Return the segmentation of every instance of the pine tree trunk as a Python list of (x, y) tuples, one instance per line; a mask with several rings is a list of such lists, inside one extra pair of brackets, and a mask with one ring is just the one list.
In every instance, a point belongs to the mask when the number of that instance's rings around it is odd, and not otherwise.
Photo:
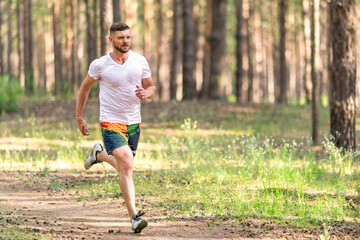
[[(36, 47), (37, 55), (36, 53), (37, 57), (36, 56), (37, 61), (38, 75), (39, 79), (38, 80), (39, 85), (38, 88), (44, 93), (46, 93), (47, 78), (46, 71), (46, 65), (47, 67), (46, 60), (46, 48), (45, 37), (44, 22), (44, 18), (37, 18), (37, 26), (38, 30), (37, 31), (38, 35), (37, 44), (36, 42), (37, 48)], [(41, 5), (43, 1), (44, 0), (37, 0), (37, 4)]]
[(356, 29), (354, 24), (355, 14), (355, 0), (331, 0), (331, 7), (330, 11), (331, 21), (332, 50), (333, 54), (331, 77), (331, 134), (337, 147), (348, 150), (355, 149), (356, 144), (355, 131), (355, 109), (356, 87)]
[(312, 137), (314, 145), (318, 144), (319, 139), (318, 138), (319, 134), (318, 127), (318, 88), (317, 69), (316, 64), (317, 60), (316, 47), (316, 41), (315, 36), (316, 34), (315, 29), (316, 31), (315, 24), (315, 2), (316, 1), (312, 0), (311, 9), (311, 68), (312, 90)]
[(33, 48), (32, 27), (32, 4), (31, 0), (24, 0), (24, 16), (23, 20), (24, 38), (24, 62), (25, 84), (25, 90), (27, 95), (30, 95), (34, 93), (34, 89), (33, 56)]
[(23, 45), (24, 42), (23, 37), (24, 37), (22, 33), (23, 33), (23, 25), (22, 27), (23, 19), (23, 14), (21, 0), (17, 0), (16, 5), (16, 11), (17, 21), (16, 25), (17, 27), (16, 36), (18, 44), (17, 49), (18, 59), (18, 65), (17, 76), (21, 82), (22, 75), (23, 69), (23, 52), (24, 54)]
[[(96, 30), (95, 19), (96, 21), (95, 14), (96, 12), (91, 13), (91, 10), (89, 0), (85, 0), (86, 8), (86, 25), (87, 37), (86, 42), (87, 62), (88, 66), (97, 56), (97, 45)], [(94, 7), (92, 8), (96, 9), (96, 0), (93, 0)]]
[[(279, 47), (279, 42), (281, 41), (278, 41), (279, 37), (278, 38), (279, 21), (273, 21), (271, 25), (270, 25), (272, 36), (270, 39), (272, 48), (270, 51), (272, 58), (272, 67), (271, 69), (273, 74), (270, 80), (271, 81), (272, 79), (272, 83), (269, 83), (270, 89), (269, 91), (273, 93), (273, 96), (270, 97), (272, 101), (280, 102), (280, 69), (279, 58), (280, 54)], [(271, 1), (271, 11), (274, 12), (279, 11), (279, 6), (278, 1)]]
[(113, 23), (120, 22), (121, 20), (120, 4), (120, 0), (112, 0), (113, 14)]
[(295, 17), (295, 23), (297, 27), (296, 33), (294, 33), (296, 41), (294, 48), (295, 53), (296, 71), (295, 93), (296, 101), (299, 104), (301, 100), (302, 94), (302, 76), (303, 78), (302, 71), (302, 51), (303, 47), (302, 42), (302, 34), (301, 17), (301, 13), (297, 13)]
[(259, 11), (255, 12), (254, 16), (255, 20), (255, 24), (256, 28), (255, 32), (257, 37), (255, 43), (255, 48), (257, 53), (255, 55), (257, 65), (256, 70), (257, 68), (257, 74), (259, 82), (259, 89), (261, 93), (260, 95), (259, 93), (259, 101), (264, 103), (266, 99), (268, 94), (267, 93), (267, 85), (266, 60), (265, 62), (266, 56), (266, 51), (264, 35), (264, 26), (262, 17), (263, 13), (262, 7), (260, 7)]
[(242, 30), (243, 22), (243, 0), (237, 0), (236, 3), (236, 9), (237, 9), (236, 13), (237, 17), (236, 36), (236, 88), (236, 94), (237, 102), (240, 103), (242, 102), (242, 97), (243, 77), (243, 48), (242, 50), (243, 42)]
[(250, 103), (254, 101), (253, 97), (254, 73), (253, 58), (254, 60), (253, 51), (254, 47), (253, 40), (253, 26), (251, 25), (253, 16), (253, 10), (252, 1), (248, 0), (249, 7), (248, 12), (248, 17), (246, 20), (247, 36), (246, 41), (247, 39), (247, 45), (248, 65), (248, 85), (247, 98), (247, 102)]
[(328, 77), (328, 83), (327, 94), (329, 98), (329, 102), (331, 103), (331, 83), (332, 59), (332, 49), (331, 22), (331, 15), (330, 17), (331, 9), (331, 1), (327, 2), (327, 10), (328, 12), (326, 20), (328, 21), (327, 28), (327, 41), (326, 45), (327, 53), (327, 69), (326, 69)]
[(74, 69), (73, 54), (75, 53), (71, 50), (73, 50), (74, 38), (74, 20), (73, 13), (74, 5), (73, 0), (66, 0), (66, 24), (67, 30), (66, 28), (67, 42), (67, 72), (66, 70), (67, 76), (67, 80), (69, 87), (69, 89), (71, 89), (70, 87), (73, 87), (75, 83), (74, 74), (73, 75)]
[(184, 27), (183, 50), (183, 100), (190, 100), (196, 98), (196, 84), (194, 78), (195, 57), (194, 32), (193, 7), (193, 0), (183, 0), (183, 7), (184, 11), (183, 15)]
[(3, 40), (4, 42), (2, 33), (3, 25), (3, 14), (4, 10), (3, 7), (4, 3), (0, 0), (0, 75), (6, 74), (5, 73), (4, 60), (4, 56), (3, 51), (4, 53)]
[(170, 69), (170, 99), (172, 100), (176, 100), (177, 84), (177, 74), (178, 66), (180, 62), (179, 56), (180, 52), (180, 24), (181, 14), (179, 6), (181, 2), (180, 0), (173, 0), (173, 26), (172, 47), (172, 57)]
[(312, 97), (311, 94), (310, 80), (311, 78), (311, 46), (310, 48), (311, 42), (310, 40), (311, 36), (311, 27), (309, 15), (310, 5), (309, 0), (303, 0), (303, 17), (304, 37), (304, 41), (305, 47), (304, 51), (305, 57), (304, 61), (305, 65), (304, 65), (303, 86), (304, 86), (306, 102), (310, 103)]
[(151, 60), (152, 58), (152, 39), (151, 28), (152, 24), (151, 23), (153, 18), (152, 5), (152, 0), (145, 0), (145, 4), (144, 17), (145, 21), (144, 38), (146, 41), (146, 43), (144, 45), (144, 53), (146, 58)]
[(279, 102), (287, 104), (287, 97), (288, 81), (287, 75), (286, 54), (286, 25), (285, 27), (286, 21), (286, 14), (287, 10), (288, 0), (280, 0), (280, 12), (279, 16), (280, 30), (280, 97)]
[(108, 40), (107, 38), (108, 34), (107, 32), (108, 30), (106, 24), (106, 19), (105, 21), (106, 15), (106, 4), (107, 0), (100, 0), (100, 40), (101, 38), (100, 43), (101, 45), (100, 52), (102, 56), (106, 54), (107, 48), (106, 50)]
[(11, 55), (13, 50), (13, 46), (12, 41), (13, 43), (12, 34), (12, 1), (8, 1), (7, 11), (8, 13), (8, 46), (7, 63), (7, 72), (11, 78), (13, 75), (12, 66), (12, 62)]
[(220, 86), (222, 70), (224, 66), (224, 62), (226, 49), (226, 44), (225, 40), (226, 32), (225, 24), (226, 18), (226, 0), (212, 0), (212, 29), (210, 39), (210, 79), (208, 93), (208, 97), (211, 99), (215, 99), (219, 98), (219, 86)]
[[(74, 71), (73, 71), (75, 82), (75, 90), (76, 92), (79, 88), (82, 82), (83, 78), (81, 68), (80, 58), (78, 54), (78, 51), (80, 47), (80, 42), (82, 42), (83, 36), (83, 34), (81, 34), (82, 30), (82, 28), (79, 23), (81, 22), (80, 17), (78, 14), (74, 14), (74, 38), (73, 51), (72, 49), (73, 55), (73, 63)], [(76, 7), (74, 11), (74, 13), (78, 12), (82, 10), (82, 4), (83, 0), (77, 0), (76, 3)]]
[[(137, 14), (136, 12), (137, 18), (136, 25), (137, 33), (138, 45), (137, 43), (138, 48), (142, 50), (143, 53), (145, 53), (145, 0), (137, 0)], [(181, 10), (181, 8), (179, 6), (177, 9)]]
[(54, 53), (55, 75), (55, 95), (58, 95), (62, 93), (64, 89), (64, 82), (65, 82), (63, 73), (62, 68), (63, 64), (62, 53), (61, 32), (60, 23), (60, 3), (58, 2), (54, 2), (52, 7), (53, 19), (53, 39)]
[(203, 70), (203, 78), (202, 89), (200, 93), (200, 97), (203, 99), (208, 99), (209, 97), (210, 74), (210, 64), (211, 60), (210, 59), (211, 55), (210, 38), (212, 26), (212, 1), (207, 1), (206, 6), (206, 10), (207, 14), (205, 36), (206, 34), (206, 40), (204, 46)]
[(163, 98), (163, 83), (161, 80), (160, 72), (160, 68), (162, 61), (162, 48), (163, 44), (162, 40), (163, 36), (163, 22), (162, 5), (162, 1), (160, 0), (156, 0), (156, 7), (155, 5), (156, 11), (157, 32), (156, 41), (156, 70), (155, 74), (156, 74), (155, 82), (156, 82), (159, 99), (160, 100), (164, 99)]

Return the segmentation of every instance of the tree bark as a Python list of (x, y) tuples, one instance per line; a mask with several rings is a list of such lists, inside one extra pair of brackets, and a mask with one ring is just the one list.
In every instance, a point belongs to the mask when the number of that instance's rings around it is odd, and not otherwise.
[[(89, 0), (85, 0), (86, 8), (86, 21), (87, 25), (86, 29), (87, 33), (86, 50), (87, 54), (87, 64), (89, 65), (97, 56), (97, 42), (96, 37), (95, 12), (91, 13), (91, 10)], [(95, 6), (96, 0), (93, 0), (93, 6)]]
[(201, 99), (205, 99), (209, 98), (209, 94), (210, 76), (210, 65), (211, 59), (210, 61), (211, 56), (210, 49), (211, 49), (210, 44), (210, 40), (212, 25), (212, 1), (207, 1), (206, 6), (207, 17), (206, 22), (206, 31), (205, 29), (206, 40), (204, 45), (204, 49), (203, 70), (203, 79), (202, 88), (200, 94)]
[(312, 0), (311, 9), (311, 68), (312, 90), (312, 137), (314, 145), (318, 144), (319, 139), (318, 120), (318, 89), (317, 68), (316, 64), (317, 60), (316, 47), (316, 41), (315, 36), (316, 34), (315, 29), (316, 31), (315, 24), (315, 2), (316, 1)]
[(7, 63), (7, 72), (11, 78), (13, 76), (12, 65), (12, 61), (11, 57), (13, 49), (13, 46), (12, 41), (13, 43), (12, 34), (12, 1), (9, 1), (8, 4), (7, 8), (8, 16), (8, 46)]
[(226, 44), (225, 40), (226, 32), (225, 24), (226, 18), (226, 0), (212, 0), (212, 29), (210, 39), (210, 77), (208, 93), (208, 97), (211, 99), (218, 99), (220, 94), (219, 91), (219, 87), (221, 79), (222, 70), (224, 66), (224, 62), (226, 49)]
[(101, 50), (100, 51), (102, 56), (106, 54), (107, 48), (106, 50), (108, 40), (107, 37), (108, 36), (107, 31), (108, 31), (105, 18), (106, 18), (106, 4), (107, 0), (100, 0), (100, 39)]
[(242, 50), (243, 42), (243, 37), (242, 33), (243, 21), (244, 21), (243, 16), (243, 0), (237, 0), (236, 3), (236, 9), (237, 9), (236, 13), (237, 17), (236, 36), (236, 93), (237, 103), (241, 103), (242, 101), (242, 97), (243, 77), (243, 48)]
[(52, 7), (53, 19), (53, 37), (54, 53), (55, 75), (55, 95), (58, 95), (62, 93), (64, 89), (64, 83), (65, 81), (62, 69), (63, 64), (62, 53), (61, 31), (60, 24), (60, 3), (58, 2), (54, 2)]
[(3, 4), (2, 0), (0, 0), (0, 75), (6, 74), (5, 73), (4, 60), (4, 56), (3, 51), (4, 53), (3, 37), (2, 33), (3, 25)]
[(356, 86), (356, 41), (355, 37), (356, 29), (354, 24), (355, 14), (355, 0), (331, 0), (331, 6), (330, 10), (331, 22), (332, 49), (333, 55), (331, 77), (331, 134), (337, 147), (347, 150), (355, 149), (356, 144), (355, 131), (355, 108)]
[(279, 7), (280, 12), (279, 16), (280, 34), (280, 95), (279, 102), (287, 104), (287, 95), (288, 81), (287, 75), (286, 54), (286, 25), (285, 27), (286, 21), (286, 15), (288, 3), (287, 0), (280, 0), (280, 9)]
[(246, 20), (247, 36), (246, 41), (247, 39), (247, 45), (248, 65), (248, 85), (247, 98), (247, 102), (249, 103), (253, 102), (253, 98), (254, 72), (254, 66), (253, 62), (254, 60), (253, 51), (254, 47), (253, 40), (253, 35), (254, 31), (252, 29), (254, 28), (251, 25), (252, 20), (253, 16), (253, 10), (252, 1), (248, 0), (249, 7), (248, 12), (248, 17)]
[(163, 83), (161, 80), (160, 72), (160, 68), (162, 63), (162, 49), (163, 44), (162, 40), (163, 36), (163, 27), (162, 0), (156, 0), (156, 6), (155, 4), (156, 12), (157, 31), (156, 42), (156, 73), (155, 71), (156, 76), (155, 80), (157, 84), (158, 94), (160, 102), (163, 98)]
[(296, 70), (295, 95), (297, 104), (301, 103), (302, 92), (303, 68), (303, 62), (304, 62), (302, 58), (303, 50), (304, 49), (302, 40), (303, 38), (302, 28), (303, 30), (302, 23), (301, 14), (299, 11), (294, 18), (295, 18), (296, 30), (294, 34), (295, 42), (294, 51), (295, 57), (295, 61), (296, 67), (295, 65)]
[(112, 0), (113, 14), (113, 23), (120, 22), (121, 20), (120, 4), (120, 0)]
[(33, 48), (32, 27), (32, 1), (30, 0), (24, 0), (24, 16), (23, 20), (24, 32), (24, 62), (25, 84), (25, 91), (27, 95), (30, 95), (34, 93), (34, 82), (33, 61)]
[(73, 85), (74, 86), (75, 82), (74, 75), (74, 60), (73, 56), (74, 54), (73, 50), (74, 40), (74, 18), (73, 14), (74, 4), (73, 0), (66, 0), (66, 23), (67, 49), (67, 72), (66, 70), (67, 76), (67, 80), (69, 87), (69, 91)]
[(196, 84), (194, 78), (195, 56), (195, 50), (194, 39), (195, 41), (194, 32), (193, 7), (193, 0), (183, 0), (183, 7), (184, 10), (183, 15), (184, 29), (183, 48), (183, 100), (190, 100), (196, 98)]
[(144, 38), (146, 42), (144, 45), (144, 53), (146, 58), (151, 60), (152, 58), (153, 60), (152, 47), (152, 42), (153, 42), (151, 30), (152, 30), (152, 25), (151, 23), (153, 19), (152, 2), (152, 0), (144, 0), (144, 17), (145, 21)]
[(304, 60), (304, 65), (303, 84), (305, 93), (306, 103), (310, 103), (312, 97), (310, 84), (309, 82), (311, 78), (311, 63), (310, 65), (311, 59), (311, 27), (309, 15), (310, 5), (310, 0), (303, 0), (302, 4), (303, 12), (302, 10), (303, 18), (304, 40), (305, 49), (304, 50), (305, 59)]
[[(137, 18), (136, 24), (137, 34), (137, 44), (138, 48), (142, 50), (143, 53), (145, 53), (145, 0), (137, 0), (137, 14), (136, 12)], [(182, 8), (178, 7), (179, 10)]]
[(17, 24), (16, 22), (17, 27), (16, 36), (18, 44), (17, 49), (18, 59), (18, 72), (17, 76), (21, 82), (22, 71), (23, 67), (23, 60), (22, 62), (24, 52), (23, 47), (24, 40), (23, 39), (23, 30), (22, 26), (23, 20), (23, 14), (21, 0), (17, 0), (16, 4), (16, 8)]
[[(79, 23), (81, 22), (81, 18), (78, 14), (74, 14), (74, 38), (73, 51), (72, 49), (73, 55), (73, 61), (74, 73), (73, 71), (75, 82), (75, 88), (76, 94), (82, 82), (83, 78), (81, 68), (81, 64), (79, 54), (79, 50), (83, 38), (82, 29), (82, 28)], [(74, 13), (82, 11), (83, 7), (82, 6), (82, 0), (77, 0), (76, 3), (76, 7), (74, 11)]]
[[(46, 93), (47, 87), (46, 89), (47, 83), (47, 77), (46, 70), (47, 66), (46, 61), (46, 46), (45, 37), (44, 22), (44, 18), (37, 18), (37, 25), (38, 31), (37, 29), (38, 38), (36, 42), (37, 47), (36, 48), (36, 55), (38, 74), (38, 89), (39, 89), (44, 93)], [(37, 0), (36, 3), (40, 5), (42, 4), (43, 0)], [(44, 7), (43, 5), (42, 8)]]
[(172, 100), (176, 100), (177, 84), (177, 74), (178, 66), (180, 62), (179, 56), (180, 52), (180, 21), (181, 15), (179, 6), (182, 2), (179, 0), (173, 0), (173, 26), (172, 47), (172, 57), (170, 69), (170, 99)]

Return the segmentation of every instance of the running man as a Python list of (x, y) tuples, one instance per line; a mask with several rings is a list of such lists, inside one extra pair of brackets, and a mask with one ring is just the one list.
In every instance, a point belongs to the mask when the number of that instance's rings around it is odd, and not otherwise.
[(145, 219), (139, 218), (145, 214), (141, 211), (137, 212), (135, 205), (135, 190), (132, 176), (133, 172), (133, 160), (136, 153), (140, 132), (141, 119), (140, 108), (142, 99), (152, 99), (155, 93), (156, 88), (152, 79), (149, 65), (145, 57), (130, 50), (131, 42), (131, 30), (125, 23), (114, 23), (110, 28), (110, 32), (109, 41), (113, 47), (112, 52), (95, 60), (90, 64), (87, 76), (80, 87), (76, 107), (76, 118), (79, 129), (84, 136), (90, 135), (86, 122), (83, 117), (83, 110), (87, 101), (91, 87), (98, 81), (100, 90), (99, 94), (100, 104), (100, 122), (103, 139), (106, 151), (104, 149), (101, 143), (96, 143), (93, 148), (91, 154), (85, 159), (84, 166), (86, 170), (95, 164), (102, 162), (107, 162), (117, 170), (119, 174), (119, 184), (128, 212), (131, 222), (132, 229), (134, 233), (140, 233), (148, 224)]

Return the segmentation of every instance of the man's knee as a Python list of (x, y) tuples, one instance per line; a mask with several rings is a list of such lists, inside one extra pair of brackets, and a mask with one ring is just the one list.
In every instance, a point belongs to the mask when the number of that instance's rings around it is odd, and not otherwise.
[(119, 172), (127, 174), (132, 173), (133, 169), (133, 156), (131, 151), (130, 148), (123, 147), (113, 151), (113, 155), (114, 155), (117, 161), (118, 165), (118, 169), (117, 169)]
[(126, 159), (122, 159), (119, 163), (118, 161), (119, 165), (119, 171), (126, 174), (129, 174), (133, 172), (133, 165), (132, 158), (128, 158)]

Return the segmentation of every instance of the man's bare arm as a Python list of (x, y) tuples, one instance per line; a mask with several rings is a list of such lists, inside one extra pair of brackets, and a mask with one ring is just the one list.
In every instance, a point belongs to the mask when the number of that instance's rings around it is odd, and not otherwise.
[(86, 136), (90, 135), (90, 133), (87, 127), (87, 123), (86, 122), (83, 118), (83, 111), (88, 98), (89, 93), (91, 88), (96, 82), (93, 78), (88, 75), (87, 76), (80, 87), (77, 99), (76, 108), (76, 120), (78, 124), (79, 129), (84, 136)]

